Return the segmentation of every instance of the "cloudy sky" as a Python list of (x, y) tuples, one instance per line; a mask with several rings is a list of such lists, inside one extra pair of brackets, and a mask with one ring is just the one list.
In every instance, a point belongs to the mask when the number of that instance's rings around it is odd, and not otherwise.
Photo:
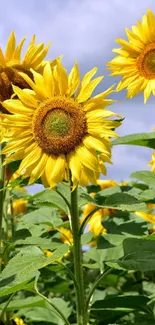
[[(129, 1), (121, 0), (28, 0), (6, 0), (1, 3), (0, 38), (3, 49), (9, 34), (12, 30), (16, 30), (16, 36), (19, 41), (25, 34), (30, 41), (32, 34), (36, 33), (38, 42), (43, 41), (47, 43), (52, 40), (52, 45), (48, 55), (49, 60), (61, 54), (64, 55), (63, 62), (69, 71), (75, 60), (78, 60), (80, 70), (82, 75), (88, 70), (97, 65), (99, 68), (99, 74), (106, 75), (98, 91), (102, 91), (112, 84), (118, 81), (119, 78), (109, 77), (105, 65), (113, 57), (112, 48), (116, 47), (115, 38), (125, 38), (125, 27), (131, 28), (132, 25), (136, 24), (136, 20), (141, 18), (149, 7), (155, 13), (155, 0), (131, 0)], [(125, 119), (122, 126), (119, 130), (119, 135), (142, 132), (151, 132), (155, 124), (155, 98), (150, 98), (147, 104), (143, 105), (143, 95), (141, 94), (131, 100), (125, 100), (126, 91), (116, 94), (112, 97), (118, 99), (122, 103), (113, 105), (112, 110), (121, 114)], [(113, 149), (113, 165), (108, 170), (107, 178), (114, 178), (118, 180), (127, 180), (132, 171), (146, 169), (148, 162), (151, 158), (152, 150), (140, 147), (124, 146), (118, 146)]]

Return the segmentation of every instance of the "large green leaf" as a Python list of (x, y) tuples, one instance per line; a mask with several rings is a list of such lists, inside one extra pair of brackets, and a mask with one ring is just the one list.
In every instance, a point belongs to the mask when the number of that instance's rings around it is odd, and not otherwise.
[[(44, 322), (60, 325), (64, 325), (64, 321), (54, 312), (54, 308), (50, 305), (47, 303), (46, 302), (44, 307), (39, 307), (32, 306), (32, 308), (24, 308), (22, 311), (21, 315), (26, 317), (25, 318), (26, 323), (33, 322), (37, 323), (38, 325), (38, 322), (42, 324)], [(71, 308), (69, 305), (69, 303), (60, 298), (54, 298), (50, 301), (52, 301), (52, 304), (56, 305), (63, 313), (66, 318), (67, 318), (70, 316), (71, 312)]]
[(152, 133), (141, 133), (133, 134), (121, 137), (117, 139), (112, 141), (112, 145), (121, 145), (119, 144), (128, 145), (134, 145), (143, 146), (155, 149), (155, 132), (150, 132)]
[(123, 243), (124, 255), (123, 259), (108, 262), (108, 265), (113, 267), (116, 268), (123, 267), (124, 269), (140, 271), (144, 272), (145, 271), (151, 271), (155, 270), (155, 248), (154, 241), (152, 240), (141, 239), (133, 238), (126, 238)]
[(148, 310), (150, 314), (151, 308), (152, 307), (147, 306), (147, 304), (150, 300), (147, 296), (139, 295), (126, 295), (128, 296), (120, 295), (113, 295), (103, 300), (99, 300), (94, 303), (91, 308), (95, 310), (101, 309), (100, 310), (108, 308), (110, 309), (123, 307), (126, 308), (136, 309), (143, 310), (147, 311)]
[(131, 174), (130, 176), (133, 178), (135, 178), (139, 180), (144, 182), (149, 185), (149, 186), (154, 188), (155, 186), (155, 173), (152, 172), (147, 170), (141, 170), (143, 171), (138, 171)]
[[(125, 211), (143, 211), (147, 210), (145, 203), (142, 202), (135, 197), (126, 193), (124, 193), (118, 192), (111, 195), (105, 196), (100, 195), (100, 192), (98, 192), (94, 199), (91, 195), (90, 197), (87, 193), (83, 193), (82, 195), (89, 203), (93, 204), (98, 207), (108, 208)], [(102, 190), (101, 193), (102, 195)]]
[(37, 270), (38, 270), (48, 265), (53, 263), (64, 256), (64, 254), (68, 252), (68, 244), (63, 244), (57, 249), (56, 249), (51, 257), (45, 257), (44, 253), (37, 247), (33, 246), (28, 247), (23, 249), (14, 257), (9, 261), (6, 267), (3, 271), (0, 280), (0, 297), (22, 289), (24, 288), (25, 284), (37, 275)]
[(152, 200), (155, 200), (155, 190), (153, 189), (149, 189), (144, 191), (143, 191), (139, 194), (139, 198), (144, 201), (151, 201), (152, 203)]
[(119, 320), (123, 315), (128, 314), (134, 311), (135, 310), (139, 310), (145, 312), (149, 317), (152, 312), (152, 320), (153, 318), (153, 313), (151, 307), (147, 306), (148, 301), (149, 303), (149, 298), (145, 296), (139, 295), (118, 296), (114, 296), (112, 295), (103, 300), (99, 300), (94, 303), (91, 308), (92, 312), (95, 316), (98, 319), (102, 319), (104, 322), (104, 324), (111, 324), (111, 322)]
[[(45, 304), (45, 300), (40, 297), (36, 296), (37, 297), (31, 296), (23, 299), (16, 299), (10, 302), (7, 308), (7, 311), (11, 311), (18, 310), (25, 308), (36, 307), (45, 307), (46, 303)], [(0, 303), (0, 310), (1, 310), (5, 307), (6, 303), (2, 303), (1, 305)]]
[(24, 215), (24, 216), (21, 217), (20, 221), (23, 225), (24, 226), (28, 224), (33, 224), (31, 225), (38, 224), (47, 225), (51, 227), (55, 227), (59, 226), (62, 222), (61, 216), (58, 210), (54, 208), (48, 207), (41, 207), (43, 208), (36, 209), (36, 210)]
[(67, 205), (65, 201), (60, 194), (57, 193), (56, 190), (50, 189), (48, 189), (44, 191), (36, 194), (31, 198), (35, 204), (46, 205), (50, 207), (56, 207), (62, 210), (67, 214), (68, 214), (68, 209)]
[(106, 198), (103, 196), (99, 196), (99, 195), (95, 198), (94, 202), (96, 202), (96, 205), (102, 207), (110, 208), (125, 211), (125, 210), (130, 211), (142, 211), (146, 210), (146, 206), (145, 203), (140, 202), (137, 198), (126, 193), (114, 193)]
[(14, 245), (17, 246), (31, 246), (29, 245), (40, 247), (42, 249), (48, 249), (53, 250), (61, 246), (62, 246), (62, 242), (56, 241), (50, 239), (39, 237), (34, 237), (30, 236), (32, 237), (28, 237), (25, 239), (20, 239), (14, 242)]

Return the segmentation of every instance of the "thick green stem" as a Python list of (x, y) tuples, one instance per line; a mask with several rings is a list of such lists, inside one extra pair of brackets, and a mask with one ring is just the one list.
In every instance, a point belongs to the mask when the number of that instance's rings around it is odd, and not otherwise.
[[(5, 166), (3, 166), (3, 163), (4, 157), (1, 152), (0, 155), (0, 271), (2, 267), (2, 233), (3, 213), (4, 205), (5, 195), (4, 195), (5, 193), (4, 189), (5, 185)], [(2, 151), (2, 146), (1, 149)]]
[(74, 272), (76, 281), (79, 287), (75, 288), (76, 292), (76, 297), (77, 317), (77, 324), (80, 325), (87, 325), (87, 312), (85, 307), (86, 305), (85, 293), (84, 284), (83, 274), (82, 259), (82, 258), (81, 236), (79, 231), (80, 227), (79, 219), (78, 206), (78, 187), (75, 188), (75, 189), (71, 191), (71, 222), (72, 230), (74, 245), (73, 251), (74, 255)]

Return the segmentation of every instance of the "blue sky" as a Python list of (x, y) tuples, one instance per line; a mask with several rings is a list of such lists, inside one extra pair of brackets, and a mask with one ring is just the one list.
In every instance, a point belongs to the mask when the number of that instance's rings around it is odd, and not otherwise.
[[(11, 31), (15, 29), (18, 42), (23, 36), (27, 36), (28, 42), (33, 34), (36, 33), (38, 42), (43, 41), (47, 43), (52, 40), (52, 44), (47, 58), (51, 59), (61, 54), (64, 55), (63, 62), (67, 69), (70, 69), (74, 62), (74, 59), (78, 61), (81, 73), (81, 76), (88, 70), (95, 66), (99, 66), (99, 74), (103, 74), (106, 76), (97, 91), (102, 91), (112, 84), (118, 81), (119, 78), (109, 77), (105, 65), (113, 57), (112, 48), (116, 47), (115, 38), (125, 38), (125, 27), (131, 28), (132, 25), (136, 24), (136, 20), (141, 18), (149, 7), (155, 13), (155, 0), (132, 0), (128, 1), (122, 0), (29, 0), (6, 0), (1, 3), (0, 36), (1, 44), (4, 49), (8, 37)], [(155, 114), (155, 101), (154, 97), (150, 98), (147, 104), (143, 105), (143, 93), (131, 100), (125, 100), (126, 91), (124, 91), (112, 96), (117, 99), (122, 103), (113, 105), (112, 110), (117, 112), (126, 117), (118, 132), (122, 135), (141, 132), (151, 132), (155, 124), (154, 118)], [(140, 147), (122, 146), (118, 146), (113, 149), (113, 165), (108, 168), (107, 178), (114, 178), (118, 180), (124, 180), (128, 179), (131, 172), (138, 170), (147, 169), (148, 162), (151, 158), (152, 150)]]

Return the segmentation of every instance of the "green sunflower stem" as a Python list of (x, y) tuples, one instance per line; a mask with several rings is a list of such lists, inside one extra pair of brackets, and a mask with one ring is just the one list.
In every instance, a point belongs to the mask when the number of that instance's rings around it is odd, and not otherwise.
[[(3, 243), (2, 240), (2, 236), (3, 232), (2, 231), (4, 211), (4, 207), (5, 193), (4, 186), (5, 188), (5, 166), (3, 166), (3, 163), (4, 157), (1, 152), (0, 155), (0, 272), (2, 268), (2, 247)], [(1, 145), (1, 149), (2, 151), (2, 147)]]
[(87, 319), (86, 302), (83, 273), (82, 260), (82, 252), (81, 239), (79, 218), (78, 205), (78, 187), (76, 187), (73, 191), (72, 188), (72, 181), (71, 184), (71, 222), (72, 230), (74, 245), (73, 249), (74, 257), (74, 273), (77, 284), (77, 288), (75, 288), (76, 292), (76, 298), (77, 318), (77, 324), (80, 325), (87, 325)]

